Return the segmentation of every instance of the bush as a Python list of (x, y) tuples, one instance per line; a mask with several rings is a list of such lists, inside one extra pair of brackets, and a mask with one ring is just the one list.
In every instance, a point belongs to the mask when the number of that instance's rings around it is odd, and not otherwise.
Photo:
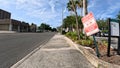
[(102, 30), (102, 33), (108, 33), (108, 30)]
[(77, 34), (76, 32), (70, 32), (66, 33), (66, 36), (70, 38), (74, 41), (78, 39)]
[[(75, 41), (76, 40), (78, 40), (78, 37), (77, 32), (67, 32), (65, 35)], [(87, 40), (91, 39), (87, 36), (86, 36), (82, 33), (80, 33), (80, 39), (84, 40), (83, 39)]]
[(80, 39), (84, 39), (85, 37), (86, 36), (82, 33), (80, 33)]
[(106, 40), (102, 40), (102, 44), (101, 42), (102, 45), (108, 46), (108, 41)]
[(66, 34), (67, 33), (63, 30), (62, 29), (62, 34)]
[(84, 46), (93, 47), (93, 45), (94, 43), (92, 39), (89, 39), (85, 40), (78, 40), (77, 43)]

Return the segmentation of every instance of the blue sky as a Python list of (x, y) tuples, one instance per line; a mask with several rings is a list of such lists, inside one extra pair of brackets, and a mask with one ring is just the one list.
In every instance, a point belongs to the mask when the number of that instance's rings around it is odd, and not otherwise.
[[(64, 18), (69, 15), (70, 15), (70, 11), (69, 13), (66, 8), (66, 3), (70, 0), (0, 0), (0, 9), (1, 9), (11, 12), (12, 14), (11, 18), (14, 19), (27, 22), (31, 24), (32, 23), (34, 23), (38, 25), (38, 26), (42, 23), (46, 23), (53, 27), (56, 27), (61, 25), (62, 19), (62, 7), (64, 11), (63, 16), (64, 14)], [(120, 10), (120, 0), (89, 0), (88, 9), (89, 12), (93, 12), (94, 15), (96, 19), (104, 19), (109, 17), (114, 18), (115, 18), (118, 13)], [(80, 12), (77, 13), (80, 14)]]

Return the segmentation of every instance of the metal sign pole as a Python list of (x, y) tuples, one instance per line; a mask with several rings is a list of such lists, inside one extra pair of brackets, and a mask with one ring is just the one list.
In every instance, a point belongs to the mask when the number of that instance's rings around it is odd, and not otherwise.
[(96, 42), (95, 35), (93, 35), (94, 43), (94, 44), (96, 48), (96, 52), (98, 59), (100, 56), (100, 55), (97, 43)]
[(118, 45), (117, 54), (120, 55), (120, 37), (118, 37)]
[(110, 50), (111, 38), (111, 30), (110, 21), (110, 17), (108, 20), (109, 28), (108, 32), (109, 30), (108, 35), (108, 45), (107, 52), (107, 56), (110, 57)]
[(118, 42), (118, 47), (117, 54), (120, 55), (120, 20), (119, 23), (119, 31)]

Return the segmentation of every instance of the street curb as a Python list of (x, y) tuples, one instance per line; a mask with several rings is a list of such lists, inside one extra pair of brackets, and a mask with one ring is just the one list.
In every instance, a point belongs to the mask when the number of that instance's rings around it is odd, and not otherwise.
[[(79, 45), (75, 43), (70, 39), (65, 36), (64, 37), (64, 38), (67, 42), (69, 45), (73, 46), (84, 55), (89, 62), (97, 68), (120, 68), (120, 66), (118, 65), (113, 64), (106, 62), (102, 60), (101, 60), (92, 54), (82, 46)], [(78, 48), (78, 46), (79, 46), (79, 47)]]

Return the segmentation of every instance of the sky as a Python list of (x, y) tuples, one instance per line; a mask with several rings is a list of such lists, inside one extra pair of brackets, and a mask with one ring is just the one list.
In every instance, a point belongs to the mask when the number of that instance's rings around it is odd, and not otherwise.
[[(53, 27), (57, 27), (61, 25), (62, 23), (62, 8), (63, 10), (63, 18), (65, 18), (65, 17), (70, 15), (70, 11), (69, 13), (66, 7), (66, 3), (70, 0), (0, 0), (0, 9), (7, 10), (5, 11), (11, 12), (11, 18), (14, 19), (27, 22), (27, 23), (32, 24), (30, 23), (35, 23), (38, 27), (41, 23), (45, 23), (48, 24)], [(120, 10), (120, 0), (89, 0), (88, 7), (88, 12), (93, 12), (94, 15), (96, 19), (101, 19), (112, 18), (116, 18), (116, 16)], [(78, 10), (78, 14), (80, 14), (80, 10)]]

